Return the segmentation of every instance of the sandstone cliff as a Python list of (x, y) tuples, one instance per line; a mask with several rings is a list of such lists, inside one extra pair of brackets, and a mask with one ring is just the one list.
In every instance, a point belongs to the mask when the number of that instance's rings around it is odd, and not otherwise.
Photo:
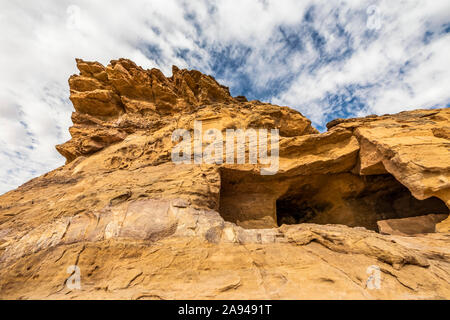
[[(71, 140), (56, 148), (67, 160), (66, 165), (35, 179), (0, 197), (0, 298), (45, 298), (204, 299), (282, 299), (286, 298), (431, 299), (450, 297), (450, 218), (450, 109), (421, 110), (355, 119), (338, 119), (329, 123), (327, 132), (319, 134), (310, 121), (294, 110), (230, 95), (229, 90), (210, 76), (174, 67), (172, 77), (166, 77), (157, 69), (145, 70), (126, 59), (119, 59), (106, 67), (96, 62), (76, 61), (80, 74), (69, 77), (70, 97), (75, 109), (72, 117)], [(192, 130), (199, 119), (203, 129), (279, 129), (279, 169), (274, 175), (260, 175), (263, 164), (176, 164), (171, 161), (171, 152), (176, 143), (170, 138), (175, 129)], [(67, 288), (67, 267), (77, 265), (81, 272), (81, 290)], [(375, 265), (381, 273), (381, 288), (368, 287), (368, 270)]]

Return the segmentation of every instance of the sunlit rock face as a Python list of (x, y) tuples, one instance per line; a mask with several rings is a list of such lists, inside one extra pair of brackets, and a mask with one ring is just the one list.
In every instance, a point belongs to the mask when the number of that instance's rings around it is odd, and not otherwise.
[[(311, 126), (311, 122), (295, 110), (230, 95), (229, 90), (211, 77), (198, 72), (173, 68), (173, 76), (167, 77), (156, 69), (146, 70), (125, 59), (118, 59), (106, 67), (96, 62), (76, 61), (80, 74), (69, 77), (70, 97), (75, 109), (72, 116), (71, 139), (56, 148), (68, 160), (65, 165), (0, 196), (0, 298), (117, 299), (374, 299), (449, 298), (450, 250), (450, 109), (419, 110), (390, 115), (334, 120), (328, 124), (328, 131), (321, 134)], [(193, 133), (196, 121), (202, 122), (202, 133), (214, 128), (225, 135), (227, 129), (279, 129), (278, 170), (270, 175), (261, 175), (262, 163), (228, 164), (225, 157), (218, 163), (173, 163), (172, 151), (179, 141), (173, 141), (172, 134), (178, 128)], [(72, 265), (79, 268), (80, 288), (67, 285), (73, 278)], [(374, 289), (369, 270), (380, 270), (380, 286)], [(250, 146), (246, 141), (245, 156), (249, 157)]]

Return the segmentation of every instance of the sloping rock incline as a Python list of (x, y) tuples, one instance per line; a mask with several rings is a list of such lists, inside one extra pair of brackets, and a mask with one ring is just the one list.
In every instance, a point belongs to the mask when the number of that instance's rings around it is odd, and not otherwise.
[[(419, 110), (354, 119), (338, 119), (329, 123), (327, 132), (320, 134), (302, 114), (289, 108), (231, 96), (228, 89), (211, 77), (194, 70), (181, 70), (174, 66), (172, 77), (166, 77), (158, 69), (145, 70), (129, 60), (119, 58), (106, 67), (96, 62), (76, 61), (80, 74), (69, 77), (70, 97), (76, 111), (72, 115), (71, 140), (55, 147), (67, 160), (65, 165), (30, 181), (0, 197), (0, 299), (379, 299), (449, 299), (450, 292), (450, 109)], [(262, 162), (238, 164), (221, 155), (212, 163), (195, 163), (193, 155), (180, 164), (172, 162), (172, 149), (180, 144), (171, 137), (175, 130), (184, 129), (193, 136), (200, 121), (203, 138), (210, 128), (224, 135), (230, 129), (279, 129), (279, 147), (272, 145), (268, 148), (272, 156), (278, 149), (277, 170), (268, 176), (260, 173), (270, 165)], [(243, 145), (246, 159), (252, 154), (247, 139)], [(201, 146), (207, 147), (209, 142), (205, 138)], [(194, 139), (187, 144), (193, 150)]]

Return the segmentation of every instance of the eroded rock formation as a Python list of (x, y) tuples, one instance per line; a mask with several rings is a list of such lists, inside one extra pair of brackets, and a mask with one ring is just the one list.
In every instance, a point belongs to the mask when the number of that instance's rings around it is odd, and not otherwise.
[[(292, 109), (231, 96), (228, 89), (200, 72), (173, 68), (173, 75), (167, 78), (157, 69), (145, 70), (126, 59), (119, 59), (106, 67), (96, 62), (76, 61), (81, 74), (70, 77), (70, 98), (75, 108), (70, 140), (56, 148), (68, 160), (65, 165), (0, 196), (0, 298), (124, 298), (128, 299), (215, 298), (225, 299), (338, 298), (450, 298), (450, 240), (450, 109), (420, 110), (390, 115), (331, 121), (325, 133), (319, 134), (308, 119)], [(260, 170), (266, 164), (218, 164), (172, 163), (171, 152), (177, 141), (171, 141), (175, 129), (193, 130), (195, 121), (200, 121), (204, 132), (212, 127), (224, 133), (228, 129), (279, 129), (279, 169), (274, 175), (261, 175)], [(77, 265), (81, 271), (81, 290), (66, 287), (67, 267)], [(369, 290), (367, 269), (374, 265), (380, 268), (382, 288)]]

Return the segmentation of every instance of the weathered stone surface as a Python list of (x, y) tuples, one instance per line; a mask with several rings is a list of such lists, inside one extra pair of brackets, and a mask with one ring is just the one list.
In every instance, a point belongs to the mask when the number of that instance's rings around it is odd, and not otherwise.
[(113, 60), (106, 68), (97, 62), (88, 62), (77, 59), (77, 65), (81, 75), (72, 75), (69, 80), (70, 90), (70, 98), (76, 110), (72, 117), (73, 126), (70, 130), (72, 140), (57, 146), (57, 150), (70, 162), (82, 155), (89, 155), (125, 138), (129, 133), (152, 134), (164, 127), (168, 132), (175, 127), (182, 128), (192, 128), (193, 120), (203, 120), (206, 124), (218, 129), (238, 128), (279, 128), (281, 136), (295, 136), (318, 132), (310, 126), (311, 122), (299, 113), (286, 107), (280, 107), (255, 101), (249, 102), (245, 99), (231, 97), (228, 88), (217, 83), (213, 77), (205, 75), (195, 70), (181, 70), (174, 66), (172, 77), (166, 77), (157, 69), (145, 70), (126, 59)]
[[(245, 229), (224, 221), (217, 212), (194, 209), (180, 204), (181, 200), (177, 199), (169, 202), (164, 200), (140, 200), (103, 211), (92, 217), (62, 219), (33, 231), (8, 246), (2, 256), (2, 298), (112, 298), (134, 299), (151, 298), (169, 299), (180, 298), (219, 298), (223, 299), (250, 298), (358, 298), (362, 299), (387, 298), (443, 298), (449, 296), (449, 286), (441, 285), (444, 277), (449, 271), (447, 239), (414, 237), (412, 243), (405, 237), (383, 236), (371, 231), (343, 226), (322, 226), (313, 224), (287, 225), (277, 229)], [(68, 276), (66, 268), (75, 263), (82, 272), (82, 290), (69, 290), (64, 284)], [(366, 268), (377, 264), (382, 270), (382, 289), (368, 291)], [(150, 232), (146, 231), (146, 219), (151, 220), (155, 213), (160, 218), (152, 221)], [(140, 207), (146, 210), (134, 212), (135, 217), (128, 218), (128, 213)], [(134, 223), (141, 218), (145, 229)], [(88, 226), (85, 233), (75, 232)], [(50, 238), (43, 230), (52, 230)], [(42, 242), (44, 236), (52, 240)], [(108, 228), (112, 223), (116, 223), (115, 228)], [(128, 229), (131, 224), (139, 229)], [(149, 234), (159, 235), (149, 239)]]
[(445, 214), (431, 214), (427, 215), (415, 217), (397, 219), (383, 220), (377, 221), (378, 226), (380, 233), (384, 234), (403, 235), (410, 235), (426, 233), (431, 233), (435, 232), (436, 228), (436, 224), (446, 219), (449, 216)]
[(369, 117), (361, 119), (351, 119), (332, 123), (331, 130), (339, 128), (348, 128), (353, 130), (361, 145), (359, 170), (362, 175), (368, 170), (376, 170), (376, 173), (386, 171), (391, 174), (400, 182), (408, 188), (417, 199), (424, 199), (434, 196), (441, 199), (450, 209), (450, 141), (448, 137), (450, 118), (450, 108), (436, 110), (420, 110), (379, 117)]
[[(450, 172), (450, 109), (419, 110), (391, 115), (331, 121), (328, 132), (319, 134), (301, 114), (288, 108), (230, 96), (228, 89), (200, 72), (173, 68), (173, 75), (167, 78), (157, 69), (145, 70), (126, 59), (118, 59), (106, 67), (96, 62), (76, 61), (80, 73), (68, 79), (75, 111), (72, 116), (71, 140), (56, 147), (67, 160), (65, 165), (0, 196), (0, 298), (45, 298), (68, 299), (104, 298), (133, 299), (318, 299), (448, 299), (450, 295), (450, 241), (449, 218), (437, 224), (433, 234), (428, 221), (430, 214), (439, 214), (439, 221), (448, 215), (450, 204)], [(195, 120), (202, 120), (203, 132), (209, 129), (280, 129), (279, 168), (277, 174), (264, 176), (259, 173), (266, 164), (176, 164), (171, 161), (172, 133), (175, 129), (193, 130)], [(67, 268), (76, 264), (81, 270), (81, 290), (67, 288)], [(372, 290), (368, 284), (370, 266), (377, 266), (381, 274), (381, 288)], [(409, 229), (414, 224), (413, 237)]]
[(448, 218), (443, 221), (437, 224), (436, 225), (436, 231), (438, 232), (449, 233), (450, 231), (450, 219)]

